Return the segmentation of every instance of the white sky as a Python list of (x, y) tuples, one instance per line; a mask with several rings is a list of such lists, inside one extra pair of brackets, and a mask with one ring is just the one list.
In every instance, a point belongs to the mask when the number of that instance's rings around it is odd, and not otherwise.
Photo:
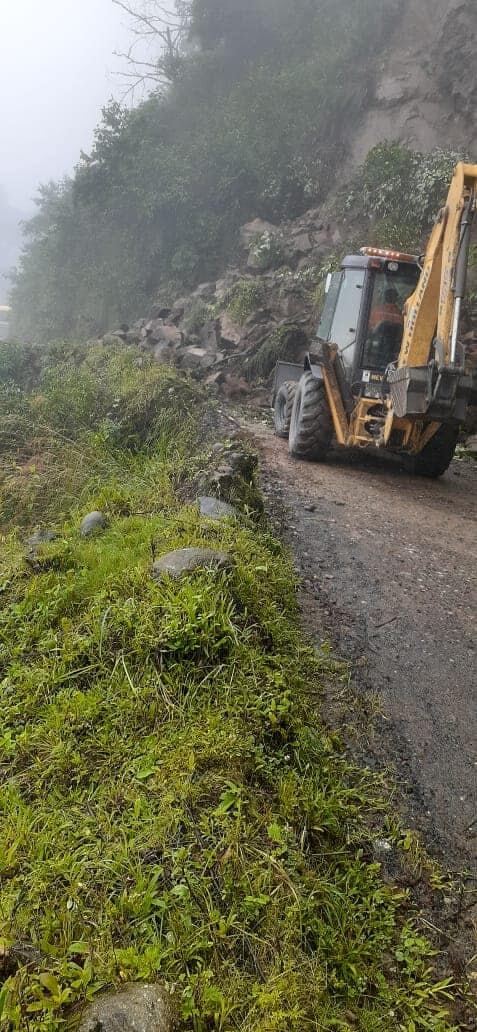
[(109, 0), (0, 0), (0, 187), (4, 188), (11, 203), (24, 211), (28, 211), (38, 183), (60, 178), (72, 170), (82, 148), (87, 150), (91, 143), (93, 129), (99, 120), (101, 108), (113, 93), (119, 99), (125, 87), (114, 73), (120, 67), (113, 51), (125, 49), (130, 38), (124, 14)]

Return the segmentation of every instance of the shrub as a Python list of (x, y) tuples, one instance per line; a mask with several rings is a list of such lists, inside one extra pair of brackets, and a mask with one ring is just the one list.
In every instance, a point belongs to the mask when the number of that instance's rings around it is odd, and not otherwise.
[(285, 358), (292, 361), (296, 358), (298, 352), (306, 347), (307, 337), (304, 331), (299, 327), (291, 325), (278, 328), (265, 340), (248, 362), (245, 368), (245, 376), (252, 381), (266, 378), (270, 375), (278, 361)]
[(346, 199), (346, 207), (358, 219), (372, 219), (374, 238), (368, 242), (408, 250), (419, 249), (424, 235), (428, 233), (438, 212), (445, 200), (455, 164), (462, 159), (463, 154), (436, 149), (429, 154), (422, 154), (399, 144), (387, 141), (371, 150), (362, 169), (357, 174)]
[(226, 299), (227, 310), (234, 321), (241, 325), (245, 322), (248, 316), (252, 314), (254, 310), (260, 308), (265, 302), (265, 290), (262, 284), (255, 280), (242, 280), (231, 289)]

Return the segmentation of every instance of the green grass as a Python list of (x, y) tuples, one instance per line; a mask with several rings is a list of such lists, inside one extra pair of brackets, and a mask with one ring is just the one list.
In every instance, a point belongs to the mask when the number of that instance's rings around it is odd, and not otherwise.
[[(369, 772), (350, 769), (342, 755), (339, 739), (320, 725), (318, 707), (322, 686), (345, 675), (326, 650), (317, 653), (304, 639), (299, 626), (295, 586), (289, 558), (264, 525), (256, 526), (247, 515), (219, 524), (204, 519), (178, 496), (178, 470), (206, 465), (206, 446), (200, 444), (200, 459), (192, 459), (194, 436), (178, 438), (171, 424), (158, 452), (149, 439), (135, 455), (117, 448), (109, 478), (105, 474), (113, 451), (92, 432), (82, 440), (105, 462), (101, 484), (92, 469), (89, 484), (81, 474), (81, 504), (65, 505), (58, 539), (42, 548), (28, 564), (17, 528), (4, 531), (0, 564), (0, 677), (2, 700), (0, 735), (0, 956), (4, 978), (0, 1002), (5, 1028), (49, 1032), (77, 1026), (82, 1005), (103, 989), (132, 980), (163, 979), (175, 992), (184, 1030), (266, 1032), (312, 1029), (370, 1032), (447, 1031), (453, 1027), (446, 1015), (447, 983), (435, 983), (428, 944), (416, 933), (406, 895), (386, 883), (372, 855), (372, 829), (389, 810), (383, 783)], [(234, 563), (230, 573), (197, 573), (181, 581), (156, 583), (149, 576), (153, 556), (185, 545), (215, 546), (230, 552)], [(108, 512), (109, 528), (98, 538), (83, 540), (77, 532), (81, 513), (100, 506)], [(51, 498), (45, 493), (45, 515), (51, 516)]]

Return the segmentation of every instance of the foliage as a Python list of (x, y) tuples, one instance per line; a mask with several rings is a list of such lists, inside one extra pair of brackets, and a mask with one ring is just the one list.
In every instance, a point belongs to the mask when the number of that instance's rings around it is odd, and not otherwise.
[(252, 259), (254, 268), (262, 272), (279, 267), (283, 260), (283, 250), (279, 240), (276, 235), (269, 231), (263, 233), (258, 235), (252, 243), (250, 250), (250, 258)]
[(187, 314), (184, 325), (188, 334), (198, 334), (204, 325), (214, 318), (215, 314), (214, 306), (199, 299), (192, 307)]
[(245, 365), (245, 376), (252, 381), (268, 377), (280, 359), (295, 360), (297, 351), (306, 348), (308, 338), (302, 328), (292, 324), (279, 327), (268, 337)]
[(238, 324), (242, 325), (246, 320), (256, 309), (261, 307), (265, 300), (265, 291), (262, 283), (255, 280), (247, 280), (245, 279), (238, 282), (231, 290), (226, 299), (227, 310), (230, 315)]
[(392, 142), (384, 142), (371, 150), (364, 165), (357, 175), (347, 198), (347, 208), (359, 217), (372, 219), (374, 238), (368, 242), (415, 252), (433, 224), (436, 214), (444, 202), (455, 164), (464, 158), (462, 154), (437, 149), (426, 155)]
[(191, 32), (196, 45), (186, 52), (180, 77), (163, 97), (156, 94), (130, 112), (112, 103), (105, 111), (91, 154), (83, 155), (72, 179), (40, 188), (37, 213), (27, 226), (26, 246), (13, 290), (14, 330), (22, 339), (39, 340), (90, 336), (143, 313), (159, 289), (170, 283), (175, 289), (188, 288), (200, 279), (211, 279), (235, 249), (238, 226), (258, 213), (267, 218), (293, 217), (326, 195), (346, 146), (348, 126), (361, 111), (373, 72), (375, 51), (399, 6), (396, 0), (384, 0), (377, 12), (374, 0), (322, 0), (312, 4), (307, 0), (261, 0), (256, 9), (245, 0), (218, 6), (215, 0), (193, 3)]
[[(144, 465), (143, 456), (152, 449), (161, 460), (145, 467), (142, 490), (156, 494), (160, 489), (162, 463), (175, 465), (177, 476), (182, 468), (177, 454), (192, 433), (192, 409), (198, 418), (203, 403), (197, 386), (184, 379), (178, 379), (170, 369), (138, 356), (134, 348), (117, 349), (98, 345), (94, 347), (56, 347), (52, 365), (46, 362), (35, 388), (25, 393), (17, 383), (0, 385), (0, 527), (12, 519), (26, 525), (46, 517), (57, 519), (66, 514), (75, 498), (80, 501), (90, 493), (92, 483), (99, 484), (105, 480), (114, 481), (120, 499), (122, 470), (137, 455), (137, 469)], [(18, 350), (25, 355), (29, 348)]]
[[(41, 394), (21, 394), (16, 413), (30, 422), (30, 439), (3, 445), (3, 462), (33, 448), (38, 434), (45, 443), (43, 398), (52, 397), (51, 437), (55, 441), (69, 398), (82, 422), (57, 454), (72, 480), (82, 476), (81, 499), (57, 492), (59, 537), (26, 556), (15, 525), (3, 536), (0, 563), (0, 673), (2, 692), (0, 819), (1, 826), (0, 959), (4, 978), (0, 1007), (7, 1028), (49, 1032), (78, 1026), (81, 1006), (106, 987), (130, 981), (164, 980), (176, 994), (184, 1028), (201, 1032), (239, 1027), (248, 1032), (333, 1028), (363, 1032), (389, 1032), (393, 1028), (447, 1032), (452, 1027), (446, 1015), (447, 982), (434, 983), (429, 964), (430, 946), (413, 928), (404, 894), (384, 883), (371, 841), (386, 806), (381, 781), (369, 772), (352, 770), (343, 758), (338, 738), (320, 725), (316, 715), (317, 692), (322, 684), (347, 676), (326, 652), (309, 647), (299, 631), (295, 587), (289, 560), (265, 526), (255, 527), (246, 515), (221, 523), (205, 520), (178, 496), (178, 474), (205, 467), (207, 446), (197, 425), (178, 437), (183, 397), (198, 416), (201, 406), (190, 385), (167, 370), (144, 370), (144, 383), (136, 382), (134, 453), (105, 434), (101, 420), (109, 404), (107, 369), (122, 412), (130, 413), (127, 381), (137, 373), (129, 357), (76, 351), (78, 381), (65, 375), (63, 400), (56, 390), (69, 360), (44, 375)], [(178, 582), (154, 582), (150, 575), (151, 556), (190, 544), (227, 549), (235, 562), (230, 573), (197, 573)], [(144, 425), (149, 423), (150, 399), (162, 386), (170, 398), (170, 411), (155, 444)], [(109, 526), (99, 538), (82, 539), (77, 531), (81, 514), (96, 507), (108, 513)], [(98, 384), (93, 427), (84, 425), (83, 387), (94, 369)], [(35, 520), (52, 521), (51, 498), (43, 492), (43, 512), (35, 489)], [(10, 519), (24, 523), (23, 495)], [(79, 456), (86, 447), (86, 468), (78, 475)]]

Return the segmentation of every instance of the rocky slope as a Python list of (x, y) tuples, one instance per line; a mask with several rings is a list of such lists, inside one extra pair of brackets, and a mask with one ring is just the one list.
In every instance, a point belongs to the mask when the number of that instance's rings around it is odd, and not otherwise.
[(123, 342), (136, 345), (160, 363), (174, 365), (197, 374), (234, 401), (246, 396), (260, 407), (269, 405), (267, 382), (278, 358), (298, 360), (305, 354), (314, 328), (321, 284), (327, 261), (333, 253), (343, 247), (345, 230), (326, 220), (321, 209), (312, 209), (298, 219), (276, 226), (257, 218), (242, 227), (237, 252), (237, 261), (218, 281), (201, 284), (192, 294), (176, 300), (172, 306), (157, 305), (146, 319), (139, 320), (131, 328), (125, 325), (104, 337), (105, 343)]
[[(438, 148), (477, 156), (477, 83), (473, 68), (473, 42), (477, 37), (477, 6), (468, 0), (406, 0), (393, 26), (385, 53), (379, 53), (379, 71), (372, 93), (363, 105), (364, 114), (350, 135), (349, 157), (337, 178), (337, 186), (324, 208), (313, 208), (300, 217), (276, 226), (258, 217), (242, 227), (233, 263), (216, 282), (200, 284), (192, 294), (174, 301), (165, 296), (152, 310), (149, 316), (106, 337), (136, 344), (159, 361), (195, 372), (234, 400), (251, 395), (257, 406), (269, 404), (268, 380), (278, 357), (300, 360), (311, 338), (321, 301), (324, 278), (331, 260), (359, 242), (375, 242), (364, 210), (355, 214), (336, 198), (341, 184), (356, 183), (356, 167), (362, 164), (371, 150), (384, 141), (395, 141), (425, 154)], [(387, 182), (385, 160), (378, 184), (393, 191), (390, 209), (406, 217), (401, 195), (409, 189), (417, 207), (432, 194), (432, 181), (425, 167), (410, 187)], [(359, 187), (354, 199), (360, 201)]]
[(365, 116), (357, 126), (350, 140), (350, 164), (361, 163), (370, 149), (383, 139), (391, 139), (406, 143), (416, 149), (427, 151), (435, 147), (468, 148), (469, 155), (477, 149), (477, 82), (474, 69), (475, 41), (477, 37), (477, 5), (471, 0), (407, 0), (394, 30), (390, 37), (387, 51), (379, 57), (380, 73)]

